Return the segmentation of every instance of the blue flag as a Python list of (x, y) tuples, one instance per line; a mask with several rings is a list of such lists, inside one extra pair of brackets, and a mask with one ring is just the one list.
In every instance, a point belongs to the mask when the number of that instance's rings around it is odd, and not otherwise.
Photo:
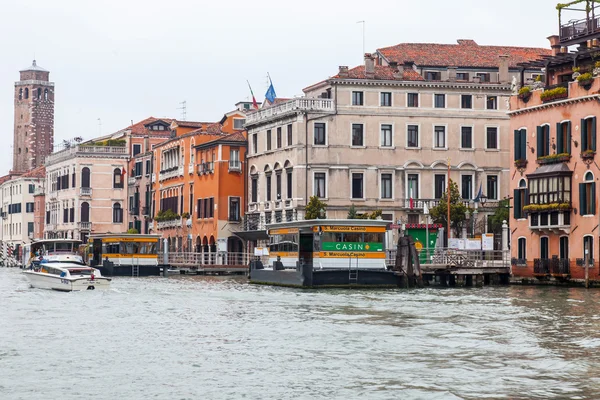
[(277, 97), (271, 80), (269, 76), (270, 84), (270, 85), (265, 95), (265, 98), (271, 103), (273, 103), (276, 97)]
[(480, 187), (476, 197), (475, 196), (474, 202), (478, 202), (480, 201), (483, 194), (482, 191), (482, 185), (480, 182)]

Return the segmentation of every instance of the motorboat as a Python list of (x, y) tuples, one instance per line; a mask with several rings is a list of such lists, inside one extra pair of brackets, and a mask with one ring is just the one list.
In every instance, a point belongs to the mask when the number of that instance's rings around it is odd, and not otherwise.
[(109, 289), (111, 278), (103, 277), (98, 269), (87, 266), (83, 261), (81, 256), (73, 254), (56, 254), (58, 255), (40, 256), (32, 261), (29, 268), (23, 271), (33, 288), (50, 289), (61, 291), (102, 290)]

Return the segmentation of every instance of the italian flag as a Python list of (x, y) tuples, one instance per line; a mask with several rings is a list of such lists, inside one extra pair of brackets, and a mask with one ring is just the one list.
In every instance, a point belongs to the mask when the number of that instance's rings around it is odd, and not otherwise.
[(252, 97), (253, 108), (258, 109), (258, 104), (256, 100), (250, 85), (248, 81), (247, 81)]

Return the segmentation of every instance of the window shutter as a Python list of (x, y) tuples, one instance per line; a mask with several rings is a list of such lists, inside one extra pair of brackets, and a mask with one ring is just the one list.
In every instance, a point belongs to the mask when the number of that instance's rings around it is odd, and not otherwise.
[(557, 148), (557, 154), (559, 154), (563, 153), (563, 134), (561, 124), (560, 122), (556, 124), (556, 128)]
[(596, 151), (596, 117), (594, 117), (592, 118), (591, 131), (592, 129), (591, 136), (592, 141), (590, 149)]
[(527, 153), (526, 155), (527, 149), (527, 133), (526, 129), (522, 129), (520, 135), (520, 152), (519, 152), (521, 159), (527, 160)]
[(514, 189), (514, 196), (513, 194), (514, 202), (514, 215), (515, 219), (520, 219), (521, 217), (521, 206), (522, 208), (521, 202), (520, 189)]
[(527, 205), (531, 204), (529, 202), (529, 191), (528, 189), (524, 189), (525, 193), (524, 197), (525, 201), (525, 204), (523, 205)]
[(581, 131), (581, 150), (583, 151), (588, 149), (587, 136), (586, 122), (585, 119), (581, 119), (581, 125), (580, 123), (581, 128), (580, 133)]
[(590, 208), (591, 214), (596, 214), (595, 209), (595, 187), (596, 183), (594, 182), (592, 183), (591, 184), (591, 201)]
[(581, 215), (585, 215), (586, 204), (585, 193), (585, 183), (580, 183), (579, 186), (579, 209), (580, 207), (579, 214)]
[(571, 154), (571, 122), (569, 121), (566, 122), (567, 126), (566, 133), (567, 137), (566, 139), (567, 143), (566, 153)]
[(540, 126), (538, 126), (536, 130), (537, 132), (537, 138), (536, 136), (537, 142), (537, 156), (538, 158), (542, 156), (543, 156), (543, 147), (542, 149), (543, 143), (543, 128)]
[(514, 133), (514, 160), (520, 160), (522, 156), (520, 153), (520, 135), (521, 131), (519, 130), (515, 130)]

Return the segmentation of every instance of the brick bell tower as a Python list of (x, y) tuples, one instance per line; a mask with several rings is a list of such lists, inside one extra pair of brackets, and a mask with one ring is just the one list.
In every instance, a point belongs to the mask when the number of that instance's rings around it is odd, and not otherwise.
[(52, 154), (54, 134), (54, 83), (49, 81), (49, 71), (37, 66), (35, 59), (29, 68), (20, 71), (20, 80), (15, 82), (14, 105), (13, 172), (25, 172), (44, 164), (46, 155)]

